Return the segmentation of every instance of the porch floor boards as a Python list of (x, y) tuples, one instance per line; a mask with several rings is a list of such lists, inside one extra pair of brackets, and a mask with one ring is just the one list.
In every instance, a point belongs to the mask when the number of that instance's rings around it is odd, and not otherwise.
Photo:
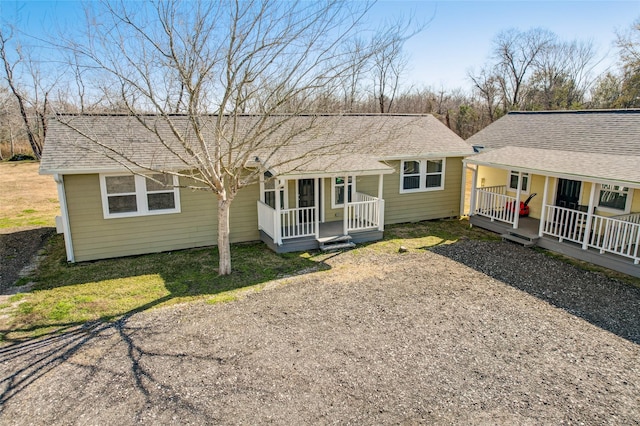
[[(564, 239), (561, 243), (558, 238), (547, 235), (544, 235), (537, 240), (537, 246), (572, 257), (576, 259), (588, 262), (633, 276), (640, 277), (640, 266), (634, 264), (631, 259), (608, 252), (602, 253), (598, 250), (590, 247), (586, 250), (582, 249), (581, 245)], [(511, 225), (503, 222), (493, 221), (485, 217), (474, 215), (469, 218), (471, 225), (480, 227), (501, 234), (509, 232), (525, 236), (538, 236), (540, 220), (530, 217), (520, 218), (518, 228), (514, 229)]]
[[(315, 235), (301, 237), (295, 238), (283, 239), (281, 246), (274, 243), (272, 237), (260, 230), (261, 240), (267, 244), (270, 248), (278, 253), (283, 253), (319, 249), (320, 245), (319, 240), (327, 242), (334, 239), (339, 239), (345, 235), (343, 232), (343, 220), (338, 221), (319, 223), (319, 239), (316, 239)], [(383, 232), (376, 229), (371, 230), (353, 231), (348, 234), (351, 238), (351, 242), (358, 243), (381, 240), (383, 236)], [(281, 235), (286, 235), (283, 230)]]

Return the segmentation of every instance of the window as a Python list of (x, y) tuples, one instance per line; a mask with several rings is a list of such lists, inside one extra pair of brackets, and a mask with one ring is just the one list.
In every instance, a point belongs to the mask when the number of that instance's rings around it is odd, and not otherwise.
[[(262, 194), (263, 192), (263, 202), (268, 205), (275, 210), (276, 202), (276, 180), (271, 178), (271, 174), (268, 175), (265, 173), (264, 177)], [(285, 190), (280, 188), (280, 208), (285, 210), (286, 201)]]
[(444, 189), (444, 181), (445, 159), (431, 159), (429, 160), (405, 160), (401, 161), (401, 176), (400, 181), (401, 183), (400, 192), (403, 193), (427, 191)]
[[(343, 177), (337, 177), (332, 180), (332, 208), (344, 207), (344, 203), (345, 185)], [(352, 177), (348, 177), (347, 194), (348, 192), (348, 202), (352, 202), (352, 195), (355, 191), (355, 183)]]
[[(519, 173), (516, 171), (511, 171), (509, 175), (509, 179), (508, 186), (510, 190), (517, 191), (518, 185), (518, 177)], [(529, 192), (529, 173), (522, 173), (522, 183), (521, 190), (524, 194)]]
[(180, 213), (179, 196), (179, 191), (176, 187), (178, 178), (164, 174), (151, 174), (146, 176), (132, 175), (100, 175), (100, 179), (104, 218), (109, 218), (139, 216), (159, 214)]
[(605, 211), (609, 211), (617, 213), (626, 213), (630, 212), (631, 200), (631, 193), (629, 188), (615, 185), (603, 184), (600, 187), (598, 206), (599, 208), (603, 208)]

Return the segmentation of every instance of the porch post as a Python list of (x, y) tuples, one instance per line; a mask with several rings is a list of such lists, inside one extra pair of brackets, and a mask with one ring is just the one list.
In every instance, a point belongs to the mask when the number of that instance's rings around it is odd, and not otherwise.
[(594, 182), (591, 182), (591, 186), (590, 195), (587, 213), (587, 216), (583, 238), (582, 247), (583, 250), (587, 250), (590, 237), (592, 221), (593, 221), (593, 207), (595, 199), (596, 185)]
[(320, 218), (319, 201), (319, 188), (320, 178), (316, 178), (314, 184), (315, 184), (314, 197), (315, 215), (314, 213), (315, 227), (315, 237), (317, 240), (320, 236), (319, 229)]
[[(281, 230), (281, 203), (280, 190), (279, 179), (276, 179), (274, 183), (275, 193), (275, 218), (274, 225), (275, 223), (274, 238), (274, 243), (278, 245), (282, 245)], [(286, 186), (286, 179), (285, 184)]]
[(517, 229), (518, 227), (519, 221), (520, 201), (522, 189), (522, 171), (518, 171), (518, 182), (516, 195), (516, 199), (514, 203), (514, 216), (513, 229)]
[(348, 193), (349, 195), (348, 188), (349, 185), (348, 176), (345, 176), (344, 179), (344, 185), (343, 208), (343, 235), (348, 235)]
[(466, 161), (463, 161), (462, 173), (461, 186), (461, 195), (459, 213), (460, 217), (461, 217), (465, 214), (464, 210), (466, 194), (466, 178), (467, 166)]
[(476, 167), (471, 169), (472, 171), (472, 186), (471, 190), (470, 201), (469, 216), (471, 216), (475, 214), (476, 208), (476, 197), (477, 179), (478, 165), (476, 165)]
[(545, 181), (542, 202), (542, 211), (540, 219), (539, 228), (539, 233), (538, 231), (539, 238), (543, 236), (544, 225), (546, 220), (547, 196), (548, 192), (549, 176), (545, 176)]
[(383, 232), (384, 228), (384, 211), (383, 188), (383, 174), (379, 174), (378, 187), (378, 230)]

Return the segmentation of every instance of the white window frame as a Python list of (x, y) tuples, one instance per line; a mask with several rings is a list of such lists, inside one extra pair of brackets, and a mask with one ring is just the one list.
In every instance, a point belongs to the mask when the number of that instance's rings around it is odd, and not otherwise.
[[(166, 190), (158, 191), (147, 191), (146, 183), (147, 177), (143, 175), (135, 175), (124, 173), (117, 174), (100, 174), (100, 185), (104, 219), (157, 215), (181, 213), (180, 194), (177, 175), (172, 177), (174, 187), (167, 187)], [(135, 193), (129, 193), (136, 196), (137, 211), (133, 212), (113, 213), (109, 211), (108, 197), (111, 196), (107, 192), (106, 178), (118, 176), (134, 176)], [(174, 203), (175, 207), (171, 209), (167, 209), (149, 210), (147, 195), (150, 193), (159, 193), (172, 192), (174, 196)], [(161, 173), (150, 173), (150, 175), (155, 174)]]
[[(597, 191), (597, 197), (596, 201), (598, 210), (601, 211), (616, 214), (627, 214), (631, 212), (633, 197), (634, 189), (629, 187), (622, 187), (627, 189), (626, 191), (622, 190), (618, 190), (606, 189), (603, 188), (604, 184), (598, 184)], [(600, 199), (602, 191), (608, 191), (622, 193), (626, 193), (627, 194), (625, 207), (624, 210), (614, 208), (605, 206), (600, 206)], [(619, 185), (609, 184), (612, 187), (621, 186), (623, 185)]]
[[(265, 179), (263, 174), (260, 180), (260, 201), (263, 203), (268, 205), (266, 202), (266, 192), (275, 192), (278, 187), (278, 178), (273, 178), (274, 185), (274, 189), (267, 189), (265, 185)], [(289, 202), (288, 198), (288, 184), (285, 183), (280, 189), (281, 193), (281, 205), (284, 206), (283, 209), (288, 209)]]
[[(400, 194), (422, 192), (439, 191), (445, 189), (446, 165), (446, 158), (429, 158), (427, 159), (411, 159), (401, 160), (400, 165)], [(404, 169), (405, 162), (419, 162), (420, 172), (419, 177), (420, 183), (418, 188), (408, 189), (404, 189), (404, 180), (405, 176)], [(427, 173), (427, 164), (430, 160), (431, 162), (438, 161), (442, 161), (442, 170), (437, 173)], [(440, 175), (441, 177), (440, 186), (427, 188), (426, 185), (428, 175)]]
[[(331, 205), (332, 209), (343, 208), (345, 203), (337, 203), (337, 197), (336, 199), (337, 194), (336, 187), (344, 187), (344, 181), (341, 185), (336, 183), (336, 179), (344, 179), (344, 177), (338, 176), (331, 178), (332, 185), (331, 186)], [(356, 180), (354, 176), (348, 176), (348, 187), (351, 187), (351, 201), (355, 195), (356, 191)], [(348, 198), (348, 188), (344, 195)], [(349, 202), (349, 200), (346, 201)]]
[[(526, 194), (530, 193), (531, 179), (531, 174), (523, 172), (522, 175), (523, 182), (526, 177), (526, 185), (523, 185), (521, 189), (521, 193)], [(508, 191), (517, 192), (517, 185), (515, 188), (511, 187), (511, 179), (514, 174), (517, 178), (520, 172), (516, 171), (510, 170), (507, 177), (507, 182), (506, 186)]]

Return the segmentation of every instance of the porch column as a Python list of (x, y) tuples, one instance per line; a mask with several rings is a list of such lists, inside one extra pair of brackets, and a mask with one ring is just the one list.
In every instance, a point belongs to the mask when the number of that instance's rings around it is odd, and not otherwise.
[(518, 227), (519, 221), (520, 201), (522, 189), (522, 173), (520, 170), (518, 173), (518, 182), (516, 195), (516, 199), (514, 205), (514, 218), (513, 229), (517, 229)]
[(349, 185), (348, 176), (345, 176), (344, 179), (344, 185), (343, 208), (343, 235), (348, 235), (348, 193), (349, 195), (348, 188)]
[(469, 216), (471, 216), (475, 214), (476, 208), (476, 197), (477, 179), (478, 165), (476, 165), (476, 167), (471, 169), (472, 171), (472, 186), (471, 190), (470, 201)]
[(384, 228), (384, 210), (383, 187), (383, 174), (379, 174), (378, 187), (378, 230), (383, 232)]
[(589, 202), (588, 207), (584, 233), (583, 237), (582, 248), (583, 250), (587, 250), (591, 232), (591, 228), (593, 220), (593, 208), (595, 200), (596, 184), (593, 182), (591, 182), (591, 186)]
[(319, 188), (320, 178), (316, 178), (314, 183), (315, 187), (314, 194), (314, 201), (315, 211), (314, 215), (315, 225), (315, 237), (317, 240), (320, 236), (319, 229), (320, 218), (319, 201)]
[(461, 218), (465, 214), (464, 210), (466, 194), (466, 182), (467, 166), (466, 161), (463, 161), (462, 173), (461, 186), (461, 194), (460, 203), (459, 214)]
[(539, 228), (539, 233), (538, 231), (539, 238), (543, 236), (544, 225), (546, 220), (546, 215), (547, 203), (546, 205), (548, 191), (549, 177), (550, 176), (545, 176), (545, 181), (543, 194), (542, 201), (542, 211), (540, 219)]
[[(274, 242), (278, 245), (282, 245), (281, 228), (281, 202), (280, 191), (281, 189), (279, 183), (280, 179), (276, 179), (274, 183), (275, 193), (275, 229)], [(285, 185), (287, 183), (285, 179)]]

